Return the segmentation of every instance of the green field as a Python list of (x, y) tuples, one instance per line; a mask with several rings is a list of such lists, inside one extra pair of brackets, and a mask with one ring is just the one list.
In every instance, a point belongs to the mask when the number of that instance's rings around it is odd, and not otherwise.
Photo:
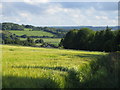
[(61, 39), (62, 38), (43, 38), (44, 41), (52, 44), (56, 44), (60, 43)]
[(41, 31), (27, 31), (29, 30), (22, 31), (10, 30), (8, 31), (19, 36), (23, 35), (32, 36), (55, 36), (52, 34), (47, 32)]
[(24, 31), (32, 31), (32, 29), (28, 28), (24, 28)]
[[(56, 46), (60, 43), (61, 39), (61, 38), (40, 38), (43, 39), (44, 41), (44, 42), (56, 45)], [(26, 38), (20, 38), (20, 40), (26, 40)], [(39, 39), (41, 39), (39, 38), (33, 38), (34, 40)]]
[(28, 47), (18, 46), (2, 45), (3, 51), (2, 69), (3, 73), (2, 71), (3, 88), (27, 88), (47, 88), (51, 87), (62, 88), (66, 88), (77, 87), (77, 85), (85, 81), (89, 76), (90, 67), (86, 66), (92, 61), (95, 61), (103, 56), (104, 56), (108, 53), (98, 52), (79, 51), (73, 50), (68, 50), (54, 49), (38, 48)]

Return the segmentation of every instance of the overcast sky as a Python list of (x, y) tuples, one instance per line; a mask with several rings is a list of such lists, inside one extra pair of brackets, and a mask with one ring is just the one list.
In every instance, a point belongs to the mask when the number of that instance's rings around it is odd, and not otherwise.
[(30, 2), (29, 0), (26, 2), (2, 2), (2, 5), (0, 5), (0, 8), (2, 8), (2, 22), (12, 22), (20, 24), (29, 24), (39, 26), (62, 26), (66, 25), (73, 26), (82, 26), (80, 25), (88, 26), (92, 25), (93, 26), (108, 26), (106, 25), (113, 26), (117, 26), (118, 22), (118, 2), (47, 2), (47, 1), (43, 3), (39, 2)]

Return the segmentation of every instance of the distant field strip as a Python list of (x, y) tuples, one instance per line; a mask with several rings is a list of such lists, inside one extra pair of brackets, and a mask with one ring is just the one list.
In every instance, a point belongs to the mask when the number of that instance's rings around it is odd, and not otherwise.
[(43, 38), (43, 39), (45, 42), (57, 45), (60, 43), (61, 39), (62, 38)]
[[(52, 44), (57, 45), (60, 43), (61, 39), (62, 38), (40, 38), (44, 40), (44, 42)], [(28, 38), (20, 38), (20, 40), (26, 40)], [(35, 42), (36, 39), (41, 39), (39, 38), (33, 38)]]
[[(80, 51), (72, 50), (66, 50), (54, 49), (36, 48), (19, 46), (15, 46), (3, 45), (3, 53), (2, 68), (3, 74), (2, 72), (3, 80), (3, 87), (10, 88), (8, 87), (15, 88), (53, 88), (58, 87), (60, 88), (71, 87), (75, 86), (77, 82), (73, 82), (75, 81), (72, 79), (76, 79), (74, 80), (77, 81), (75, 75), (74, 77), (75, 73), (73, 70), (72, 72), (73, 68), (76, 72), (80, 71), (81, 67), (86, 64), (90, 64), (88, 63), (92, 60), (95, 60), (106, 54), (107, 53), (97, 52)], [(79, 78), (81, 78), (80, 76)], [(71, 86), (72, 85), (74, 86)]]
[(10, 30), (8, 31), (19, 36), (23, 35), (32, 36), (55, 36), (51, 33), (50, 33), (42, 31), (26, 31), (28, 30), (22, 31)]

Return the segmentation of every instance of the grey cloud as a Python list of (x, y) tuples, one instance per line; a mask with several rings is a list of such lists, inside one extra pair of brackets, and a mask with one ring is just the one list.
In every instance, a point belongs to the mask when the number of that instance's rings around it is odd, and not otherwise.
[(97, 10), (102, 10), (104, 11), (109, 10), (107, 11), (111, 10), (109, 11), (118, 10), (118, 3), (116, 2), (63, 2), (65, 3), (61, 2), (61, 5), (65, 8), (72, 8), (85, 9), (90, 9), (88, 8), (93, 7)]

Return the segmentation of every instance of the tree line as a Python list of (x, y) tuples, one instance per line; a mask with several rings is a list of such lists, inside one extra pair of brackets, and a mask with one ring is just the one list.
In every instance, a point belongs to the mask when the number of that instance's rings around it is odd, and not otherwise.
[(35, 44), (32, 38), (28, 37), (27, 36), (27, 40), (21, 41), (16, 35), (6, 31), (3, 31), (2, 34), (2, 44), (16, 44), (26, 46), (31, 46), (35, 45)]
[(62, 47), (68, 49), (84, 50), (97, 51), (104, 51), (109, 52), (116, 51), (120, 51), (120, 30), (118, 30), (112, 31), (111, 28), (107, 27), (106, 28), (105, 30), (98, 31), (94, 31), (90, 29), (86, 28), (81, 28), (83, 29), (77, 30), (75, 29), (68, 32), (65, 37), (61, 40), (60, 45)]
[(24, 26), (18, 24), (10, 23), (2, 23), (2, 28), (1, 26), (2, 30), (24, 30)]
[[(33, 38), (27, 36), (26, 38), (28, 39), (24, 40), (20, 40), (16, 35), (11, 33), (7, 31), (2, 31), (2, 33), (0, 33), (0, 34), (2, 37), (2, 43), (0, 44), (8, 44), (19, 45), (26, 46), (39, 47), (48, 47), (48, 46), (53, 48), (57, 48), (57, 46), (55, 46), (55, 45), (44, 42), (44, 40), (42, 39), (38, 39), (34, 40)], [(35, 45), (37, 44), (42, 44), (40, 45)]]

